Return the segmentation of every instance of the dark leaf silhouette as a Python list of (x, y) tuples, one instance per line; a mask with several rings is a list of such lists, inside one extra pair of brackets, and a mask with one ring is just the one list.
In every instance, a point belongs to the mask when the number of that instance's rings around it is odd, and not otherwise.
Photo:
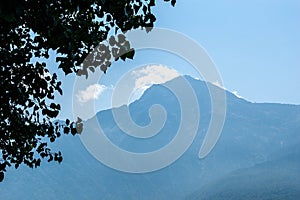
[[(129, 30), (145, 27), (148, 32), (156, 19), (151, 10), (155, 4), (155, 0), (147, 1), (135, 0), (113, 1), (78, 1), (48, 0), (42, 1), (30, 0), (24, 1), (18, 0), (0, 1), (0, 94), (1, 98), (0, 113), (0, 127), (1, 131), (0, 140), (1, 157), (0, 162), (0, 181), (2, 181), (7, 167), (13, 166), (17, 169), (22, 163), (32, 168), (40, 166), (41, 160), (46, 159), (52, 161), (62, 162), (62, 156), (60, 152), (56, 154), (47, 147), (47, 141), (54, 142), (63, 133), (75, 135), (83, 129), (81, 121), (73, 122), (65, 119), (65, 123), (54, 122), (62, 107), (54, 101), (57, 95), (63, 95), (62, 84), (55, 73), (51, 74), (48, 69), (49, 65), (46, 61), (49, 57), (49, 51), (54, 52), (58, 66), (66, 75), (72, 73), (85, 76), (99, 68), (105, 73), (110, 66), (112, 61), (120, 59), (124, 60), (133, 58), (134, 52), (123, 33)], [(92, 50), (97, 50), (97, 54), (93, 56), (88, 56)], [(82, 65), (84, 60), (88, 60), (88, 65)], [(174, 0), (170, 3), (174, 6)], [(112, 31), (116, 35), (111, 35)]]

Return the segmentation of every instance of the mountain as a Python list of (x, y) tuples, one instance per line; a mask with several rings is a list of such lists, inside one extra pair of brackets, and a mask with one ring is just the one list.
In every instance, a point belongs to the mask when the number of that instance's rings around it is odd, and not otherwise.
[[(42, 167), (32, 170), (22, 166), (19, 170), (9, 169), (0, 188), (1, 199), (138, 199), (210, 199), (216, 185), (218, 185), (218, 194), (223, 195), (229, 186), (238, 186), (247, 182), (248, 177), (254, 178), (249, 188), (253, 187), (256, 181), (261, 181), (262, 185), (269, 184), (275, 184), (274, 188), (283, 188), (288, 185), (290, 179), (296, 175), (300, 160), (300, 156), (290, 156), (299, 150), (300, 136), (300, 106), (268, 103), (259, 104), (246, 101), (237, 97), (229, 92), (226, 92), (227, 102), (226, 120), (221, 136), (214, 149), (203, 159), (198, 159), (198, 153), (211, 118), (211, 103), (207, 85), (217, 91), (222, 89), (208, 83), (188, 77), (184, 77), (192, 87), (198, 99), (200, 110), (200, 119), (198, 133), (189, 149), (175, 162), (167, 167), (150, 173), (138, 174), (133, 174), (116, 171), (102, 164), (92, 156), (88, 152), (82, 144), (78, 136), (62, 136), (52, 147), (62, 149), (63, 157), (63, 164), (47, 163), (42, 163)], [(156, 135), (148, 139), (139, 139), (126, 135), (117, 125), (113, 117), (113, 111), (122, 111), (125, 106), (99, 112), (95, 117), (85, 122), (86, 125), (94, 119), (98, 119), (107, 137), (115, 144), (121, 148), (129, 151), (141, 153), (153, 151), (162, 147), (173, 140), (180, 123), (181, 117), (180, 103), (172, 91), (168, 90), (166, 85), (170, 83), (181, 89), (181, 84), (178, 77), (163, 85), (154, 85), (147, 90), (140, 99), (129, 105), (129, 110), (132, 118), (139, 126), (144, 126), (150, 123), (149, 109), (151, 105), (158, 104), (164, 107), (167, 119), (161, 131)], [(300, 180), (296, 177), (292, 183), (296, 192), (300, 187)], [(266, 197), (272, 197), (274, 190), (263, 189), (267, 192), (262, 194)], [(282, 160), (294, 164), (282, 166)], [(275, 169), (285, 169), (281, 174)], [(88, 132), (93, 132), (93, 128), (84, 130)], [(267, 177), (275, 177), (273, 180)], [(189, 133), (188, 127), (185, 132)], [(244, 190), (246, 194), (249, 190)], [(258, 180), (261, 176), (262, 180)]]

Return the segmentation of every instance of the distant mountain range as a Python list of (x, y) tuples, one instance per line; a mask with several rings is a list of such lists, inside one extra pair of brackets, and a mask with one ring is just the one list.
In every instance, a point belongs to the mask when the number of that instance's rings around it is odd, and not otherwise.
[(299, 174), (300, 164), (299, 158), (300, 156), (299, 147), (295, 147), (294, 152), (287, 153), (285, 156), (277, 159), (272, 159), (248, 168), (239, 169), (229, 173), (216, 180), (210, 182), (194, 193), (186, 198), (190, 200), (194, 199), (209, 200), (211, 199), (216, 200), (225, 200), (229, 199), (234, 200), (246, 199), (269, 200), (290, 200), (299, 199), (300, 195), (300, 172)]
[[(300, 199), (300, 135), (300, 106), (269, 103), (252, 103), (240, 98), (226, 91), (227, 103), (226, 120), (222, 134), (215, 148), (203, 159), (198, 159), (198, 153), (210, 121), (211, 113), (211, 107), (210, 96), (205, 82), (189, 77), (185, 77), (194, 90), (197, 96), (201, 113), (198, 133), (193, 143), (183, 156), (171, 165), (161, 170), (144, 174), (132, 174), (120, 172), (106, 167), (89, 154), (80, 141), (79, 137), (63, 136), (54, 144), (54, 148), (61, 149), (64, 157), (62, 165), (43, 163), (41, 167), (33, 170), (23, 167), (17, 170), (10, 169), (0, 187), (1, 199), (143, 199), (217, 199)], [(159, 134), (149, 139), (142, 140), (125, 135), (118, 127), (113, 119), (112, 110), (101, 111), (95, 117), (101, 121), (102, 128), (109, 138), (118, 146), (124, 149), (135, 152), (146, 152), (156, 150), (171, 141), (179, 126), (180, 120), (180, 109), (178, 101), (172, 92), (162, 85), (154, 85), (144, 92), (141, 98), (129, 106), (132, 118), (139, 125), (147, 125), (150, 121), (148, 110), (153, 104), (160, 104), (165, 108), (167, 115), (167, 121)], [(172, 80), (176, 86), (177, 78)], [(221, 89), (214, 86), (217, 91)]]

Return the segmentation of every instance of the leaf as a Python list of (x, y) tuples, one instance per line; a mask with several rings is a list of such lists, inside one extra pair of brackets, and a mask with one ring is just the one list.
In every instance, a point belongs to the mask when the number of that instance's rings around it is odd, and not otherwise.
[(46, 115), (47, 113), (47, 109), (43, 109), (42, 111), (42, 115)]
[(149, 33), (153, 28), (154, 27), (149, 26), (145, 28), (147, 33)]
[(56, 109), (56, 104), (52, 103), (50, 104), (50, 108), (55, 109)]
[(155, 6), (155, 0), (150, 0), (150, 3), (147, 5), (151, 6)]
[(3, 163), (1, 164), (0, 165), (0, 171), (4, 171), (6, 166), (6, 165), (7, 164)]
[(126, 57), (130, 59), (133, 59), (135, 53), (134, 49), (131, 49), (127, 54), (126, 52)]
[(4, 179), (4, 172), (0, 172), (0, 181), (1, 183)]
[(156, 21), (156, 17), (152, 14), (149, 15), (150, 20), (152, 23)]
[(81, 123), (82, 121), (83, 120), (79, 117), (77, 117), (77, 123)]
[(83, 124), (81, 123), (77, 123), (76, 125), (76, 129), (79, 134), (81, 134), (83, 130)]
[(70, 132), (70, 128), (68, 127), (64, 127), (64, 133), (66, 134)]
[(115, 39), (112, 35), (109, 39), (109, 44), (112, 46), (114, 46), (116, 43)]
[(63, 159), (62, 157), (59, 157), (58, 160), (59, 163), (61, 163)]
[(48, 162), (52, 161), (53, 159), (53, 155), (51, 154), (49, 154), (49, 157)]
[(77, 133), (77, 132), (76, 128), (71, 128), (71, 134), (74, 135)]
[(41, 152), (43, 153), (40, 153), (40, 155), (42, 158), (46, 157), (46, 153), (45, 152)]
[(18, 169), (19, 165), (17, 162), (15, 165), (15, 169)]
[(48, 93), (47, 95), (47, 99), (48, 98), (53, 100), (54, 99), (54, 95), (50, 93)]
[(41, 160), (42, 159), (37, 159), (37, 161), (35, 163), (35, 168), (39, 166), (40, 166)]
[(55, 138), (54, 137), (50, 137), (50, 142), (52, 142), (52, 144), (55, 140)]
[(119, 57), (124, 61), (125, 61), (127, 56), (125, 55), (127, 54), (124, 54)]
[(61, 88), (57, 88), (57, 92), (58, 91), (60, 95), (63, 95), (63, 92)]
[(174, 7), (176, 3), (176, 0), (171, 0), (171, 5)]

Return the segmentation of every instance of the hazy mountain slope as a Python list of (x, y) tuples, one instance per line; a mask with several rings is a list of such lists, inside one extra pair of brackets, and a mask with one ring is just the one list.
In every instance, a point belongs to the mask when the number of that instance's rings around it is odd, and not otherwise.
[(223, 200), (227, 199), (236, 200), (244, 199), (275, 200), (282, 200), (280, 199), (290, 200), (299, 199), (300, 195), (300, 175), (299, 171), (300, 167), (300, 152), (299, 150), (280, 158), (258, 164), (252, 167), (234, 171), (215, 181), (208, 183), (198, 191), (186, 198), (187, 199), (193, 199), (206, 200), (210, 199), (217, 200)]

